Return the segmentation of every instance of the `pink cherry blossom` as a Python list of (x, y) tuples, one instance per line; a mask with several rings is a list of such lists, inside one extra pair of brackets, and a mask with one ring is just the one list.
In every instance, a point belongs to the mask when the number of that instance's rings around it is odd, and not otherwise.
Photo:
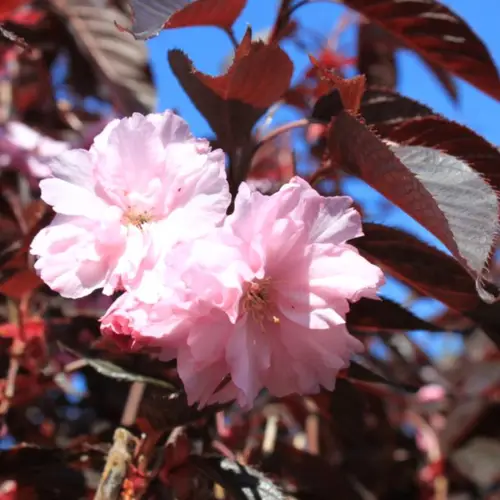
[(446, 396), (446, 391), (443, 387), (438, 384), (429, 384), (420, 388), (416, 395), (417, 402), (425, 403), (429, 403), (442, 401)]
[(6, 124), (0, 131), (0, 166), (17, 169), (30, 177), (37, 179), (43, 178), (50, 175), (50, 170), (49, 163), (51, 159), (69, 148), (66, 142), (55, 140), (41, 134), (34, 129), (20, 122), (12, 121)]
[[(154, 304), (139, 321), (136, 307), (144, 309), (144, 305), (136, 304), (125, 312), (118, 307), (106, 319), (106, 325), (114, 324), (113, 331), (146, 337), (164, 349), (163, 358), (177, 356), (178, 371), (191, 403), (204, 404), (235, 399), (243, 407), (249, 407), (263, 387), (278, 397), (293, 393), (316, 393), (322, 386), (333, 390), (337, 372), (346, 367), (352, 354), (361, 351), (363, 345), (347, 332), (345, 319), (350, 303), (364, 297), (376, 298), (376, 292), (384, 280), (381, 270), (367, 261), (346, 241), (362, 235), (360, 216), (351, 206), (352, 200), (347, 197), (323, 198), (304, 181), (296, 177), (270, 197), (251, 190), (247, 184), (242, 185), (236, 198), (235, 210), (222, 227), (205, 237), (180, 245), (169, 256), (183, 287), (182, 293), (170, 290), (170, 307), (161, 312)], [(120, 324), (122, 312), (125, 316), (126, 329)]]
[[(322, 197), (303, 180), (296, 176), (277, 193), (267, 197), (242, 185), (238, 194), (234, 213), (227, 219), (225, 227), (240, 239), (241, 261), (246, 263), (248, 269), (237, 268), (239, 279), (230, 300), (222, 300), (222, 291), (230, 286), (225, 276), (210, 315), (201, 315), (191, 328), (186, 348), (178, 350), (178, 368), (191, 401), (208, 402), (227, 399), (236, 396), (241, 407), (249, 407), (263, 387), (278, 398), (295, 392), (304, 394), (318, 392), (321, 386), (333, 390), (337, 372), (348, 365), (351, 354), (362, 349), (362, 344), (348, 333), (344, 318), (349, 309), (348, 301), (355, 301), (363, 297), (376, 297), (376, 292), (383, 282), (381, 270), (368, 262), (346, 240), (362, 236), (360, 216), (351, 206), (352, 200), (347, 197)], [(218, 393), (213, 394), (223, 378), (228, 373), (232, 380)], [(206, 350), (210, 348), (214, 355), (206, 356)]]
[(90, 150), (77, 149), (63, 153), (51, 165), (52, 177), (42, 180), (40, 184), (43, 200), (53, 207), (56, 216), (52, 223), (38, 234), (33, 241), (31, 251), (38, 259), (35, 266), (41, 277), (50, 287), (65, 297), (80, 298), (101, 287), (106, 296), (121, 288), (132, 289), (138, 286), (149, 265), (179, 242), (199, 237), (222, 222), (230, 199), (224, 165), (224, 155), (221, 150), (211, 151), (207, 141), (195, 139), (191, 134), (185, 121), (168, 110), (163, 114), (152, 114), (144, 116), (135, 112), (131, 117), (110, 122), (96, 138)]

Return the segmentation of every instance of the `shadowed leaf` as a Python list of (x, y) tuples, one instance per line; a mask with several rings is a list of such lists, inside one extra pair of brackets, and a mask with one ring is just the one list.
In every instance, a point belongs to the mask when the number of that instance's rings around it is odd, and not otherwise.
[(372, 86), (383, 87), (389, 89), (395, 89), (397, 82), (397, 72), (395, 58), (395, 53), (396, 45), (394, 38), (390, 35), (379, 25), (372, 23), (361, 23), (359, 27), (358, 36), (358, 47), (357, 68), (359, 73), (366, 76), (368, 86)]
[(149, 423), (156, 429), (162, 429), (171, 428), (197, 420), (204, 417), (209, 417), (228, 406), (228, 404), (222, 404), (207, 406), (200, 410), (196, 405), (189, 406), (186, 393), (178, 391), (176, 392), (166, 392), (163, 387), (150, 384), (146, 389), (143, 396), (139, 410), (138, 416), (146, 418)]
[(474, 281), (456, 260), (440, 251), (422, 242), (413, 236), (400, 230), (366, 222), (363, 227), (364, 236), (356, 240), (355, 245), (365, 256), (379, 265), (386, 271), (426, 296), (430, 296), (459, 311), (468, 311), (474, 309), (480, 302), (475, 290)]
[(499, 202), (495, 190), (473, 168), (463, 161), (444, 153), (425, 147), (396, 145), (389, 147), (357, 119), (342, 111), (335, 119), (329, 133), (328, 144), (332, 161), (362, 179), (425, 227), (440, 240), (476, 279), (478, 292), (485, 301), (494, 301), (495, 295), (484, 289), (484, 276), (488, 259), (497, 235)]
[(28, 256), (29, 249), (34, 236), (45, 226), (49, 223), (53, 216), (53, 212), (42, 200), (36, 200), (24, 208), (19, 206), (19, 226), (18, 230), (20, 234), (16, 242), (8, 249), (0, 255), (0, 293), (11, 298), (19, 300), (26, 296), (42, 284), (42, 280), (38, 276), (33, 269)]
[(246, 0), (197, 0), (193, 1), (185, 0), (130, 0), (132, 5), (134, 21), (131, 30), (118, 26), (123, 30), (130, 32), (137, 40), (146, 40), (159, 34), (160, 30), (198, 26), (215, 26), (225, 29), (230, 29), (246, 5)]
[[(373, 125), (378, 133), (385, 137), (390, 138), (390, 133), (400, 124), (414, 118), (429, 116), (435, 114), (430, 108), (416, 101), (401, 95), (396, 92), (385, 89), (373, 88), (368, 88), (363, 95), (361, 102), (360, 113), (367, 125)], [(338, 91), (334, 91), (321, 97), (315, 104), (312, 114), (312, 119), (324, 122), (329, 122), (332, 117), (336, 116), (342, 111), (343, 107)]]
[(155, 91), (149, 71), (147, 50), (145, 46), (136, 42), (125, 33), (120, 32), (115, 26), (115, 22), (121, 23), (126, 22), (125, 14), (111, 6), (104, 8), (95, 6), (93, 2), (86, 0), (51, 0), (50, 2), (56, 12), (67, 24), (82, 52), (93, 66), (100, 79), (109, 89), (110, 99), (118, 110), (126, 115), (136, 112), (149, 113), (155, 106)]
[(62, 464), (65, 458), (63, 450), (56, 448), (42, 448), (35, 445), (21, 445), (7, 450), (0, 450), (0, 478), (4, 479), (11, 478), (18, 478), (19, 476), (28, 475), (36, 469), (41, 469), (49, 464)]
[(440, 66), (432, 63), (423, 59), (424, 62), (429, 70), (435, 77), (441, 85), (446, 92), (449, 97), (454, 103), (458, 104), (459, 100), (459, 96), (456, 81), (452, 74)]
[(399, 390), (403, 390), (409, 392), (415, 392), (420, 388), (410, 385), (400, 383), (394, 380), (389, 380), (381, 374), (375, 372), (373, 368), (369, 368), (360, 363), (353, 361), (351, 361), (349, 368), (343, 372), (339, 378), (343, 378), (352, 381), (359, 381), (386, 385)]
[(164, 29), (194, 26), (216, 26), (222, 29), (230, 29), (245, 7), (247, 0), (196, 0), (173, 14), (165, 24)]
[(125, 28), (126, 24), (116, 23), (120, 30), (130, 32), (137, 40), (146, 40), (158, 35), (164, 25), (174, 13), (180, 10), (188, 4), (190, 0), (130, 0), (133, 14), (133, 23), (130, 30)]
[(360, 332), (408, 331), (417, 330), (440, 331), (442, 330), (431, 323), (416, 316), (397, 303), (385, 298), (377, 301), (366, 299), (362, 299), (350, 306), (350, 310), (347, 316), (347, 321), (348, 327)]
[(496, 68), (486, 47), (465, 22), (448, 8), (434, 0), (379, 0), (375, 2), (364, 0), (342, 0), (345, 5), (357, 11), (372, 21), (379, 24), (402, 41), (405, 46), (414, 50), (427, 60), (461, 77), (496, 99), (500, 99), (500, 80)]
[(474, 280), (455, 259), (400, 230), (366, 222), (363, 227), (364, 236), (356, 240), (355, 245), (366, 258), (380, 266), (383, 270), (415, 289), (423, 295), (435, 298), (452, 309), (461, 313), (477, 322), (497, 345), (500, 346), (500, 327), (499, 316), (500, 303), (489, 304), (481, 301), (476, 293)]
[[(373, 23), (361, 23), (358, 34), (358, 52), (357, 65), (359, 73), (365, 74), (367, 79), (368, 86), (379, 87), (389, 89), (395, 89), (397, 82), (397, 71), (395, 54), (397, 50), (406, 48), (400, 38), (399, 40), (385, 30), (380, 25)], [(453, 102), (458, 102), (458, 93), (455, 81), (450, 73), (440, 65), (431, 62), (423, 58), (422, 60), (429, 70), (437, 79)]]
[(276, 45), (267, 45), (261, 41), (251, 42), (251, 33), (249, 29), (246, 35), (237, 49), (233, 63), (225, 74), (215, 77), (204, 74), (194, 69), (191, 62), (185, 54), (178, 50), (169, 51), (169, 62), (175, 75), (195, 105), (207, 120), (214, 131), (223, 148), (228, 152), (248, 142), (253, 126), (266, 111), (268, 107), (279, 99), (288, 88), (293, 70), (293, 65), (286, 53)]
[(359, 110), (366, 83), (366, 77), (363, 75), (358, 75), (352, 78), (346, 79), (338, 75), (332, 70), (324, 68), (321, 63), (312, 56), (309, 56), (311, 62), (319, 71), (322, 80), (327, 82), (334, 88), (338, 90), (341, 100), (344, 109), (351, 114), (356, 115)]
[(278, 475), (292, 478), (297, 484), (301, 494), (297, 498), (310, 498), (318, 500), (331, 500), (333, 490), (338, 498), (348, 498), (352, 500), (363, 499), (357, 492), (340, 466), (336, 464), (332, 464), (320, 457), (286, 444), (277, 442), (272, 455), (264, 458), (262, 466), (265, 470)]
[(210, 479), (221, 486), (229, 492), (235, 500), (285, 500), (285, 496), (281, 490), (270, 480), (261, 473), (250, 467), (224, 457), (214, 456), (191, 456), (190, 461), (196, 468)]
[(160, 387), (178, 393), (179, 389), (169, 382), (165, 380), (162, 380), (128, 371), (116, 364), (104, 359), (85, 357), (74, 350), (61, 344), (62, 348), (76, 357), (84, 361), (89, 366), (102, 375), (119, 381), (132, 382), (140, 382)]

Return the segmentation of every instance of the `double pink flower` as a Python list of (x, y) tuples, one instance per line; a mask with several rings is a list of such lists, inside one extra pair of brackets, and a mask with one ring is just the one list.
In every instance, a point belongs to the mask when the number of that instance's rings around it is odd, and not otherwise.
[(192, 138), (185, 121), (170, 112), (159, 115), (138, 116), (112, 121), (96, 139), (89, 151), (79, 150), (64, 153), (52, 167), (53, 177), (41, 182), (42, 196), (58, 214), (52, 224), (40, 232), (33, 242), (32, 251), (38, 258), (36, 267), (45, 283), (65, 297), (79, 298), (101, 287), (106, 294), (125, 289), (102, 319), (102, 334), (122, 336), (138, 347), (154, 348), (162, 360), (177, 358), (178, 371), (191, 403), (203, 404), (234, 399), (243, 407), (249, 407), (263, 388), (278, 396), (319, 392), (320, 385), (333, 390), (338, 371), (346, 367), (352, 354), (362, 350), (362, 344), (348, 333), (345, 322), (350, 303), (362, 297), (374, 298), (384, 279), (381, 270), (364, 259), (347, 241), (362, 235), (360, 218), (349, 197), (322, 197), (302, 179), (296, 176), (270, 197), (251, 190), (245, 182), (240, 186), (233, 214), (225, 216), (230, 199), (222, 150), (211, 151), (206, 142)]

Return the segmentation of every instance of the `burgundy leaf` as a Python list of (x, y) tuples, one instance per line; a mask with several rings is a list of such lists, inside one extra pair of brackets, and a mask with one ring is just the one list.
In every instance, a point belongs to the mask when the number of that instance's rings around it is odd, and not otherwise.
[(394, 145), (389, 147), (356, 118), (343, 111), (334, 120), (329, 132), (328, 145), (333, 165), (339, 165), (362, 179), (425, 227), (440, 240), (476, 279), (478, 291), (483, 299), (491, 302), (496, 298), (484, 288), (484, 279), (489, 257), (497, 237), (499, 202), (496, 192), (473, 167), (458, 158), (427, 147)]
[(498, 168), (500, 161), (500, 151), (485, 139), (467, 127), (440, 116), (421, 117), (417, 119), (404, 121), (386, 132), (385, 136), (393, 141), (407, 145), (422, 146), (439, 150), (461, 159), (480, 173), (485, 176), (495, 189), (500, 190), (500, 172)]
[(496, 99), (500, 99), (500, 79), (496, 68), (488, 51), (482, 42), (466, 23), (466, 22), (448, 8), (434, 0), (343, 0), (344, 4), (360, 13), (371, 21), (379, 24), (401, 40), (404, 45), (414, 50), (427, 60), (461, 77)]
[(293, 71), (293, 64), (284, 51), (275, 44), (268, 45), (261, 41), (251, 42), (251, 31), (249, 30), (236, 51), (233, 63), (224, 75), (213, 77), (202, 73), (196, 70), (186, 55), (178, 50), (169, 51), (169, 61), (173, 71), (186, 92), (211, 126), (224, 149), (230, 151), (248, 142), (253, 126), (272, 104), (278, 100), (288, 88)]
[(422, 242), (416, 238), (400, 230), (371, 223), (364, 223), (364, 230), (365, 236), (357, 240), (355, 244), (365, 256), (379, 265), (390, 274), (412, 287), (423, 295), (432, 297), (459, 311), (470, 311), (480, 304), (475, 288), (474, 281), (456, 260), (440, 251)]
[(361, 23), (359, 27), (358, 36), (358, 52), (357, 65), (358, 71), (366, 76), (368, 86), (372, 86), (383, 87), (389, 89), (394, 89), (397, 84), (397, 72), (395, 58), (395, 49), (397, 48), (393, 37), (379, 25), (372, 23)]
[(135, 42), (132, 38), (116, 29), (115, 22), (119, 21), (123, 22), (125, 15), (115, 8), (110, 6), (103, 8), (98, 7), (90, 0), (51, 0), (51, 3), (58, 14), (69, 26), (81, 51), (91, 64), (103, 85), (108, 87), (110, 98), (118, 111), (126, 115), (130, 114), (135, 111), (146, 113), (151, 111), (155, 107), (156, 93), (148, 71), (148, 57), (146, 47)]
[[(360, 112), (366, 124), (375, 126), (376, 131), (384, 137), (391, 138), (390, 132), (398, 125), (410, 119), (427, 116), (434, 115), (434, 112), (428, 107), (412, 99), (403, 96), (391, 90), (379, 88), (368, 88), (364, 93), (361, 100)], [(343, 108), (338, 90), (335, 90), (321, 97), (317, 102), (314, 107), (312, 115), (312, 119), (324, 122), (329, 122), (331, 118), (338, 115)]]
[(384, 299), (377, 301), (366, 299), (362, 299), (351, 305), (350, 311), (347, 316), (347, 323), (349, 328), (358, 332), (369, 333), (381, 333), (398, 331), (403, 332), (414, 330), (440, 331), (441, 329), (429, 322), (418, 317), (400, 305), (388, 299)]
[(136, 39), (145, 40), (157, 36), (162, 29), (169, 29), (199, 26), (216, 26), (226, 30), (230, 29), (246, 5), (246, 0), (197, 0), (193, 1), (187, 0), (131, 0), (134, 16), (134, 22), (131, 30), (126, 30), (133, 34)]
[(196, 26), (216, 26), (222, 29), (230, 29), (246, 6), (247, 0), (196, 0), (173, 14), (165, 24), (163, 28), (167, 29)]

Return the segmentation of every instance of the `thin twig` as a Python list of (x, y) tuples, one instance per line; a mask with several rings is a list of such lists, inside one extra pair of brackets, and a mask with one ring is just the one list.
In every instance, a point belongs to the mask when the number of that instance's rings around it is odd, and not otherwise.
[(330, 166), (322, 168), (318, 168), (311, 176), (308, 181), (311, 186), (315, 186), (315, 184), (319, 182), (328, 176), (332, 174), (334, 170), (333, 170)]
[(134, 424), (136, 420), (140, 404), (145, 390), (146, 384), (139, 382), (134, 382), (130, 387), (128, 397), (122, 414), (121, 423), (122, 426), (130, 426)]
[[(428, 445), (426, 450), (428, 461), (430, 466), (441, 463), (443, 460), (443, 456), (439, 439), (436, 432), (430, 424), (419, 414), (413, 411), (407, 410), (406, 414), (407, 418), (413, 425), (419, 429), (426, 440)], [(446, 500), (448, 496), (448, 482), (441, 470), (434, 479), (434, 500)]]
[(88, 364), (87, 360), (83, 359), (78, 359), (69, 363), (64, 366), (64, 372), (66, 373), (70, 373), (79, 370), (84, 367), (88, 365)]
[(224, 30), (226, 32), (230, 39), (232, 44), (235, 49), (239, 46), (239, 44), (232, 28), (228, 28)]
[(303, 118), (295, 121), (289, 122), (285, 124), (278, 127), (270, 132), (260, 140), (254, 149), (254, 153), (262, 146), (267, 142), (272, 140), (282, 134), (294, 129), (306, 127), (315, 122), (307, 118)]

